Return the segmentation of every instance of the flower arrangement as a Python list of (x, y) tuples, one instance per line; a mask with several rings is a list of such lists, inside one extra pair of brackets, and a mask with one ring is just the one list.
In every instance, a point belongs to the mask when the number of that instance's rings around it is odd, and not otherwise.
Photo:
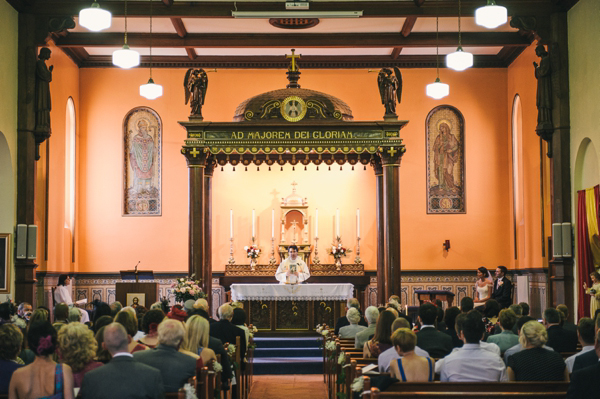
[(342, 259), (340, 258), (346, 255), (352, 251), (348, 249), (344, 247), (343, 247), (341, 243), (336, 244), (338, 245), (333, 244), (329, 251), (331, 255), (333, 255), (336, 260)]
[(194, 274), (190, 278), (182, 278), (176, 279), (174, 283), (170, 284), (175, 296), (175, 302), (184, 302), (190, 299), (196, 300), (205, 297), (204, 293), (199, 285), (200, 281), (194, 279)]
[(254, 245), (249, 246), (245, 246), (244, 249), (246, 251), (247, 255), (247, 257), (252, 259), (255, 260), (260, 256), (261, 250), (257, 247), (259, 246), (252, 244)]
[(235, 345), (231, 344), (229, 344), (226, 349), (229, 356), (232, 357), (235, 353), (236, 349)]
[(343, 351), (341, 351), (338, 357), (337, 363), (341, 365), (344, 364), (346, 356), (346, 353)]
[(222, 365), (219, 362), (215, 361), (214, 360), (213, 366), (213, 370), (217, 373), (221, 372), (223, 369)]
[(325, 345), (325, 349), (329, 351), (335, 351), (336, 349), (336, 343), (332, 340), (328, 341), (327, 341)]
[(352, 391), (355, 392), (362, 392), (364, 387), (364, 380), (362, 377), (358, 377), (354, 379), (352, 383)]

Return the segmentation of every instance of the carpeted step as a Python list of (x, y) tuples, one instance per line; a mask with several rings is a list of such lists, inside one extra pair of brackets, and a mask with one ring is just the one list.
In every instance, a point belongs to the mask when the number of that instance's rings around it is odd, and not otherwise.
[(276, 357), (291, 357), (295, 358), (300, 357), (317, 357), (322, 356), (322, 349), (318, 348), (264, 348), (257, 346), (254, 353), (255, 358)]
[(319, 374), (323, 372), (322, 346), (322, 339), (316, 337), (255, 337), (254, 339), (256, 346), (254, 354), (254, 373), (257, 375), (280, 374)]
[(253, 337), (258, 349), (259, 348), (292, 348), (290, 347), (299, 348), (319, 348), (322, 344), (322, 338), (316, 336), (314, 337)]
[(323, 366), (322, 357), (306, 357), (302, 358), (290, 357), (272, 357), (270, 358), (254, 358), (254, 374), (259, 375), (278, 374), (276, 375), (287, 374), (323, 374)]

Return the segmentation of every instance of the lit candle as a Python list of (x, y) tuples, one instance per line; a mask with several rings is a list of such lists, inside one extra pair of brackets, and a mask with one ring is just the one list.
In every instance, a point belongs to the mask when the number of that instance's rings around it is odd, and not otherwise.
[(274, 209), (272, 209), (272, 238), (274, 238), (274, 224), (275, 220), (274, 213)]
[(317, 207), (315, 214), (315, 238), (318, 238), (318, 209)]
[(233, 211), (234, 210), (230, 209), (230, 238), (233, 238)]
[(358, 207), (356, 213), (356, 214), (357, 236), (358, 237), (360, 237), (360, 211)]
[(253, 208), (252, 213), (252, 238), (256, 237), (255, 236), (255, 211)]
[(340, 213), (339, 209), (336, 209), (336, 238), (339, 237), (340, 237)]

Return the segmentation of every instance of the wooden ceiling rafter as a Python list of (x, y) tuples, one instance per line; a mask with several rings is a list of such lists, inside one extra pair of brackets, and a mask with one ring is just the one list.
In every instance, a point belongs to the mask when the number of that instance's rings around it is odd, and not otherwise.
[(398, 58), (402, 50), (402, 47), (394, 47), (391, 54), (391, 58), (395, 60), (396, 59)]
[[(183, 21), (181, 18), (170, 18), (170, 19), (177, 34), (180, 38), (185, 38), (188, 34), (187, 30)], [(186, 52), (191, 61), (197, 59), (197, 53), (193, 47), (185, 47)]]

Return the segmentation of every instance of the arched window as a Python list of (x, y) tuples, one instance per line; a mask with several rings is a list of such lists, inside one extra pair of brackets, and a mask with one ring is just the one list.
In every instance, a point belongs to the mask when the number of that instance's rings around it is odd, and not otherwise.
[[(512, 151), (513, 208), (513, 218), (514, 260), (525, 257), (525, 223), (524, 200), (523, 173), (523, 156), (522, 117), (522, 106), (519, 94), (516, 94), (513, 101), (511, 121)], [(521, 250), (520, 256), (519, 249)]]
[(65, 227), (70, 231), (71, 243), (70, 241), (71, 251), (71, 262), (75, 262), (75, 219), (76, 201), (75, 197), (76, 193), (76, 118), (74, 100), (70, 96), (67, 101), (65, 124), (65, 196), (64, 205), (65, 203)]

